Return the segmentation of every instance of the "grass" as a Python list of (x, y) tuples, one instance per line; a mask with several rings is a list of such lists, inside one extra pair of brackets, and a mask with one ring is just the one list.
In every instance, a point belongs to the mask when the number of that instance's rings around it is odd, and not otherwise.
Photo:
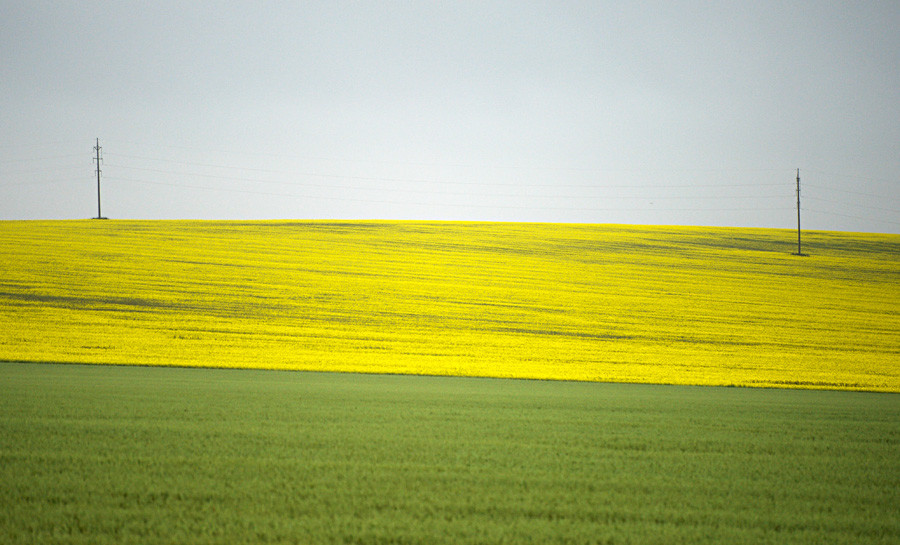
[(796, 238), (792, 231), (760, 229), (435, 222), (327, 222), (65, 221), (61, 222), (0, 222), (0, 360), (291, 369), (682, 384), (733, 385), (900, 391), (900, 235), (805, 232), (803, 259), (792, 255)]
[(772, 389), (722, 388), (240, 370), (2, 363), (0, 373), (0, 541), (6, 543), (142, 543), (695, 543), (897, 543), (900, 538), (900, 457), (900, 398), (896, 394)]

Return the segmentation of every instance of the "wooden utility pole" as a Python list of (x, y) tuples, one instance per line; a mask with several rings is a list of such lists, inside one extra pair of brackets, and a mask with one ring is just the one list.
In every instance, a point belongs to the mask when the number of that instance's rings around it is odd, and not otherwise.
[(100, 164), (102, 160), (100, 153), (102, 148), (99, 144), (99, 138), (96, 139), (96, 144), (94, 148), (95, 154), (94, 160), (96, 163), (97, 191), (98, 209), (98, 213), (96, 219), (107, 219), (102, 216), (101, 209), (101, 200), (100, 183), (101, 171)]
[(798, 167), (797, 171), (796, 182), (797, 210), (797, 223), (798, 245), (797, 251), (795, 255), (804, 256), (801, 250), (801, 223), (800, 190), (800, 173)]

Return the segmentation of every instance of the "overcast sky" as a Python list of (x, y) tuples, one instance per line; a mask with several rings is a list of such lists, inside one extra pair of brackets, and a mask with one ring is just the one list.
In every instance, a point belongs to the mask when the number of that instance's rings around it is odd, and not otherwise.
[(796, 168), (800, 168), (804, 228), (900, 233), (900, 2), (753, 1), (725, 2), (235, 2), (55, 2), (0, 0), (0, 219), (85, 218), (98, 214), (92, 149), (98, 137), (102, 148), (102, 214), (111, 218), (283, 219), (290, 218), (483, 220), (745, 226), (796, 228)]

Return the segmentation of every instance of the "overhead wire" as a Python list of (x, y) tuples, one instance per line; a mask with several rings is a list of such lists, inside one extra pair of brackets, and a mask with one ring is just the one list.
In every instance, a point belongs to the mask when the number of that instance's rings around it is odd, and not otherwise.
[[(779, 208), (765, 207), (709, 208), (667, 208), (655, 207), (651, 209), (645, 208), (630, 208), (614, 207), (610, 208), (594, 207), (550, 206), (543, 205), (537, 206), (494, 204), (436, 202), (419, 202), (403, 200), (378, 199), (351, 197), (274, 192), (238, 189), (229, 187), (214, 187), (145, 180), (116, 176), (112, 180), (151, 185), (224, 192), (306, 199), (398, 205), (439, 207), (527, 210), (586, 211), (700, 211), (710, 212), (731, 211), (756, 211), (779, 210)], [(489, 196), (503, 196), (501, 195), (478, 195), (478, 197)]]
[[(285, 175), (296, 177), (311, 177), (368, 181), (433, 184), (491, 186), (498, 186), (522, 188), (546, 188), (557, 189), (561, 186), (583, 188), (635, 188), (634, 184), (611, 185), (607, 184), (549, 184), (492, 182), (487, 184), (481, 181), (440, 180), (432, 179), (375, 176), (363, 176), (348, 174), (329, 174), (320, 172), (298, 171), (240, 167), (228, 165), (157, 159), (147, 157), (116, 154), (118, 156), (204, 167), (257, 172)], [(173, 175), (200, 177), (262, 183), (276, 183), (290, 185), (296, 183), (276, 180), (199, 172), (178, 171), (170, 169), (153, 168), (107, 163), (107, 166)], [(705, 187), (766, 187), (783, 186), (783, 183), (755, 183), (749, 184), (641, 184), (639, 188), (682, 188)], [(341, 186), (327, 185), (331, 187), (360, 189), (360, 186)], [(389, 187), (380, 187), (379, 190), (393, 190)]]
[[(794, 168), (673, 168), (669, 167), (661, 168), (646, 167), (606, 168), (536, 165), (490, 164), (434, 162), (418, 161), (403, 161), (366, 158), (365, 159), (338, 157), (304, 156), (293, 154), (237, 150), (217, 150), (179, 145), (143, 143), (125, 140), (125, 143), (144, 149), (153, 147), (202, 153), (215, 153), (221, 155), (277, 158), (304, 161), (312, 160), (342, 163), (383, 164), (411, 166), (479, 168), (502, 170), (558, 171), (563, 172), (663, 172), (667, 173), (680, 172), (732, 173), (737, 172), (793, 172)], [(158, 160), (153, 158), (120, 153), (116, 152), (116, 156), (152, 160)], [(207, 165), (222, 168), (245, 168), (222, 165)], [(161, 160), (168, 162), (177, 162), (166, 158)], [(185, 164), (188, 162), (178, 161)]]
[(34, 186), (47, 185), (59, 184), (66, 183), (71, 183), (75, 180), (71, 179), (59, 179), (55, 180), (43, 180), (39, 181), (17, 182), (8, 182), (0, 183), (0, 187)]
[[(830, 190), (852, 195), (870, 197), (880, 199), (893, 199), (885, 195), (839, 188), (823, 184), (816, 182), (811, 183), (805, 183), (804, 186), (813, 188)], [(892, 198), (896, 200), (896, 197)]]
[(898, 183), (898, 179), (891, 179), (885, 178), (842, 173), (837, 173), (829, 171), (825, 171), (813, 168), (804, 168), (804, 172), (811, 172), (823, 175), (837, 178), (850, 179), (869, 182), (888, 183)]
[[(104, 162), (104, 179), (115, 181), (205, 191), (220, 191), (253, 195), (397, 205), (483, 209), (657, 212), (670, 211), (713, 212), (794, 210), (786, 206), (755, 206), (751, 204), (789, 198), (794, 191), (790, 182), (728, 183), (641, 183), (565, 182), (543, 183), (364, 175), (331, 172), (264, 168), (170, 158), (108, 151), (104, 154), (114, 162)], [(841, 187), (815, 180), (803, 182), (804, 202), (812, 201), (814, 206), (801, 208), (814, 213), (896, 225), (900, 222), (878, 217), (866, 217), (819, 208), (815, 202), (900, 215), (900, 210), (868, 203), (839, 201), (822, 196), (822, 192), (833, 191), (868, 199), (879, 199), (879, 205), (896, 202), (896, 197)], [(793, 169), (687, 169), (619, 168), (615, 169), (446, 164), (429, 166), (568, 172), (574, 171), (601, 176), (609, 173), (686, 172), (721, 173), (772, 172), (793, 172)], [(242, 183), (288, 187), (301, 192), (285, 192), (153, 180), (117, 175), (116, 170), (160, 174), (170, 178), (220, 180)], [(524, 203), (449, 202), (440, 198), (427, 202), (417, 199), (365, 197), (363, 192), (372, 191), (400, 195), (429, 195), (437, 197), (462, 197), (470, 199), (526, 199)], [(552, 200), (594, 199), (617, 202), (647, 200), (649, 205), (638, 208), (633, 207), (551, 206)], [(683, 200), (702, 201), (747, 201), (748, 207), (677, 207), (656, 206), (653, 202), (670, 203)], [(83, 153), (42, 154), (38, 157), (3, 159), (0, 166), (83, 157)], [(643, 190), (717, 189), (717, 194), (688, 195), (654, 194), (616, 194), (617, 189), (641, 192)], [(35, 172), (64, 172), (77, 166), (60, 165), (53, 167), (31, 167), (0, 170), (2, 175), (20, 175)], [(29, 181), (3, 181), (1, 187), (53, 185), (76, 182), (74, 178)], [(839, 174), (813, 169), (802, 169), (819, 175), (874, 182), (893, 182), (882, 178)], [(733, 189), (783, 188), (785, 193), (734, 194)], [(317, 158), (322, 160), (349, 163), (377, 162), (396, 165), (425, 164), (381, 161)], [(316, 193), (316, 189), (356, 192), (355, 196)], [(154, 164), (190, 166), (185, 169), (153, 168)], [(241, 153), (247, 155), (309, 159), (276, 154)], [(591, 194), (560, 192), (565, 190), (589, 190)], [(315, 182), (316, 179), (342, 181), (346, 183)], [(162, 146), (174, 149), (197, 150), (189, 147)], [(545, 200), (539, 205), (530, 205), (534, 198)], [(468, 190), (449, 190), (452, 186)]]
[(73, 153), (69, 154), (62, 154), (45, 156), (35, 157), (23, 157), (12, 159), (6, 159), (0, 160), (0, 164), (6, 164), (30, 162), (46, 161), (69, 158), (80, 157), (84, 157), (84, 154), (80, 153), (76, 154)]
[(806, 195), (804, 199), (835, 204), (842, 206), (850, 206), (872, 210), (891, 212), (900, 215), (900, 210), (892, 209), (881, 207), (857, 204), (855, 203), (843, 201), (835, 201), (835, 200)]
[(900, 221), (894, 221), (882, 218), (868, 217), (864, 217), (840, 212), (820, 210), (815, 208), (811, 208), (801, 207), (801, 210), (817, 214), (835, 216), (883, 224), (900, 225)]
[[(303, 177), (314, 177), (334, 179), (407, 183), (428, 183), (432, 184), (489, 186), (504, 186), (522, 188), (558, 188), (560, 185), (573, 188), (593, 188), (602, 186), (598, 184), (546, 184), (503, 182), (492, 182), (487, 184), (481, 181), (441, 180), (432, 179), (372, 176), (364, 176), (348, 174), (330, 174), (317, 172), (251, 168), (178, 161), (166, 161), (168, 162), (203, 167), (249, 171)], [(669, 188), (677, 189), (690, 188), (756, 187), (771, 187), (784, 186), (784, 183), (745, 183), (743, 184), (642, 184), (638, 186), (631, 184), (602, 184), (603, 188), (627, 188), (632, 189), (636, 187), (652, 189)], [(116, 163), (107, 163), (107, 166), (167, 174), (229, 179), (243, 181), (266, 182), (267, 180), (238, 176), (172, 171), (174, 170), (121, 165)], [(148, 158), (142, 158), (146, 160), (157, 160)]]
[[(313, 187), (329, 189), (343, 189), (361, 191), (385, 191), (403, 193), (433, 194), (452, 196), (470, 196), (472, 192), (445, 191), (430, 189), (405, 188), (393, 186), (368, 187), (356, 185), (342, 185), (276, 180), (214, 174), (198, 173), (128, 166), (107, 163), (107, 167), (157, 173), (178, 176), (194, 177), (297, 187)], [(707, 195), (693, 196), (681, 195), (671, 196), (657, 195), (653, 197), (661, 200), (670, 199), (766, 199), (783, 198), (783, 195), (739, 195), (713, 196)], [(371, 181), (384, 181), (438, 184), (445, 183), (452, 185), (459, 185), (452, 182), (390, 178), (326, 175), (332, 178)], [(586, 198), (584, 194), (572, 195), (563, 194), (541, 195), (528, 195), (524, 193), (480, 193), (481, 196), (518, 198), (531, 196), (545, 198)], [(600, 190), (619, 188), (637, 189), (655, 187), (680, 187), (678, 186), (616, 186), (579, 184), (572, 186), (563, 183), (560, 187), (585, 188)], [(559, 187), (546, 184), (505, 184), (496, 184), (501, 187), (516, 187), (520, 189), (532, 189), (536, 188), (557, 189)], [(604, 198), (639, 199), (648, 198), (645, 196), (615, 196), (605, 195)], [(314, 177), (322, 175), (303, 173), (292, 173), (299, 177)], [(750, 184), (735, 184), (727, 187), (745, 187)], [(494, 184), (478, 184), (484, 187)]]

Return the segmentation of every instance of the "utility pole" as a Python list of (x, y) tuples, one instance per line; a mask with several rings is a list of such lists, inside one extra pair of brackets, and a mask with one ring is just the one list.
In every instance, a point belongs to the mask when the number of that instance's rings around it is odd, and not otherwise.
[(102, 148), (99, 144), (99, 138), (97, 138), (95, 147), (93, 149), (95, 153), (94, 161), (96, 162), (97, 190), (98, 209), (98, 213), (96, 219), (107, 219), (101, 215), (101, 200), (100, 183), (101, 171), (100, 164), (102, 160), (100, 153)]
[(800, 191), (800, 172), (798, 167), (797, 171), (796, 182), (797, 210), (797, 224), (798, 244), (797, 253), (794, 255), (802, 256), (804, 255), (801, 250), (801, 224)]

